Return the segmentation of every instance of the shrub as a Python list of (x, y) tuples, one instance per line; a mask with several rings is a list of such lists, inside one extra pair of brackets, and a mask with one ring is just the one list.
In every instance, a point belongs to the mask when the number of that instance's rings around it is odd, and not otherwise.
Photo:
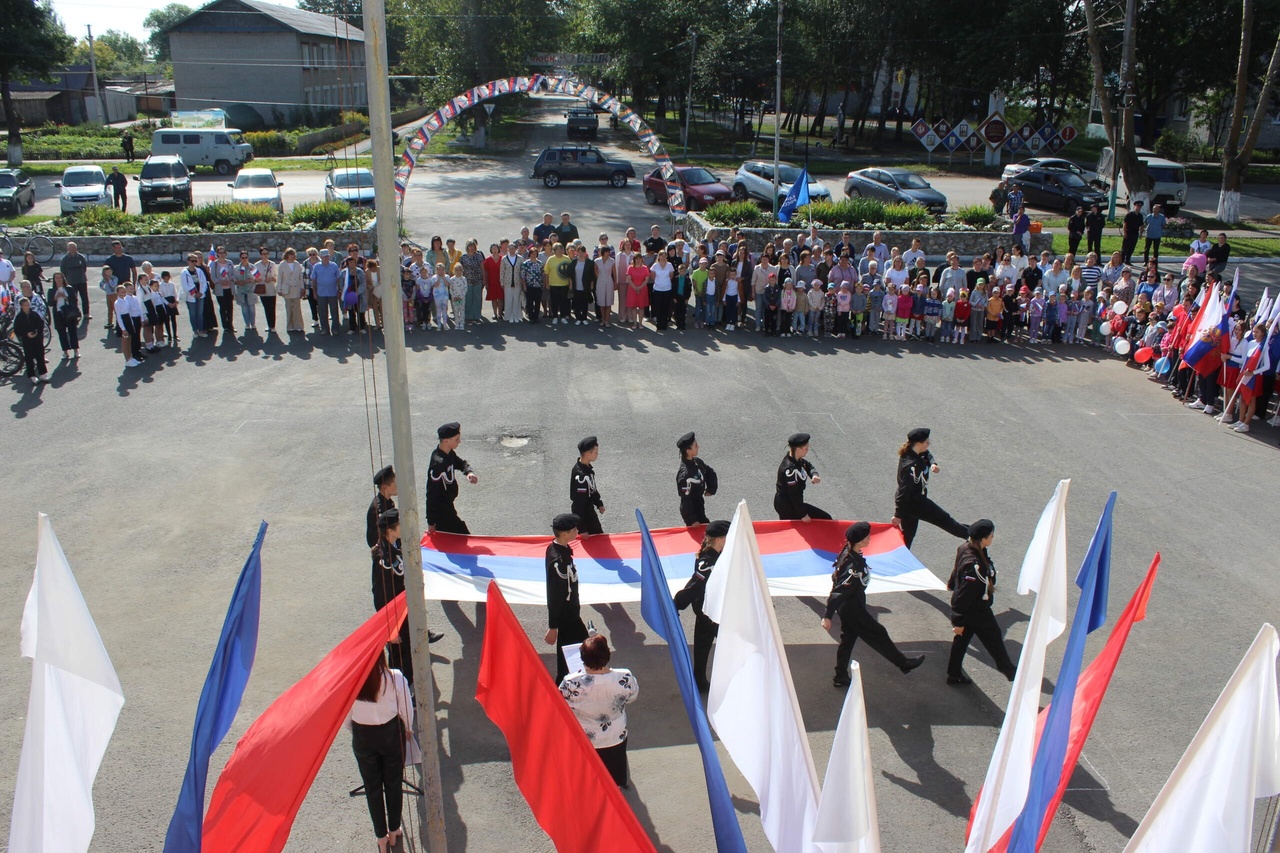
[(306, 224), (317, 230), (327, 230), (358, 217), (356, 210), (344, 202), (335, 200), (299, 204), (294, 206), (287, 215), (287, 221), (292, 225)]
[(837, 227), (859, 227), (865, 223), (879, 223), (884, 222), (885, 204), (878, 200), (863, 198), (849, 198), (834, 204), (837, 212), (831, 223)]
[(1154, 151), (1161, 157), (1183, 163), (1201, 160), (1210, 159), (1211, 151), (1210, 146), (1204, 145), (1186, 133), (1168, 130), (1164, 130), (1156, 141)]
[(136, 229), (142, 217), (136, 215), (132, 215), (111, 207), (97, 206), (91, 206), (79, 211), (69, 218), (74, 220), (76, 224), (85, 228), (106, 232), (131, 233)]
[(250, 131), (243, 134), (245, 141), (252, 145), (255, 157), (268, 157), (291, 156), (297, 153), (296, 148), (297, 135), (278, 131)]
[(883, 222), (891, 228), (906, 228), (915, 227), (934, 220), (925, 208), (915, 204), (891, 204), (884, 207)]
[(996, 215), (990, 205), (977, 204), (959, 207), (954, 213), (955, 218), (961, 223), (980, 228), (988, 227), (995, 223)]
[(338, 152), (347, 147), (364, 141), (368, 138), (367, 135), (362, 133), (313, 147), (307, 154), (324, 154)]
[(369, 118), (364, 112), (348, 110), (340, 112), (339, 120), (339, 124), (355, 123), (366, 129), (369, 127)]
[(759, 227), (768, 224), (772, 219), (771, 215), (761, 210), (756, 203), (748, 200), (727, 202), (711, 206), (703, 215), (710, 222), (719, 226)]
[(266, 205), (256, 205), (237, 202), (217, 202), (194, 207), (172, 216), (172, 221), (205, 229), (211, 229), (233, 225), (270, 224), (280, 224), (281, 218), (274, 209)]

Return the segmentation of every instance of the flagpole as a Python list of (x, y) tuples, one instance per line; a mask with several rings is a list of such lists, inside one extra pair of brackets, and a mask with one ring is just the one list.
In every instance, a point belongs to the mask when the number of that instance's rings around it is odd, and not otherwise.
[(415, 699), (415, 733), (423, 754), (420, 770), (421, 793), (416, 797), (420, 837), (428, 853), (448, 853), (439, 760), (434, 682), (429, 651), (425, 585), (420, 546), (422, 529), (418, 505), (407, 375), (401, 289), (392, 264), (396, 264), (399, 229), (393, 173), (393, 153), (386, 34), (385, 0), (363, 0), (363, 7), (375, 200), (378, 255), (384, 259), (385, 269), (379, 270), (383, 281), (385, 355), (392, 434), (394, 468), (402, 497), (400, 514), (403, 548), (403, 563)]
[(782, 85), (783, 29), (784, 0), (777, 0), (778, 4), (777, 15), (777, 27), (775, 89), (775, 120), (773, 174), (772, 212), (776, 220), (779, 208), (780, 174), (780, 141)]

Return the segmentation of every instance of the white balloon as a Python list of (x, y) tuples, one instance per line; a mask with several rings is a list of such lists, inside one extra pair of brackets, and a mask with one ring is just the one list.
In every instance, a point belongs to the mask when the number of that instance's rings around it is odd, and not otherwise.
[(1123, 301), (1117, 301), (1112, 306), (1113, 312), (1118, 315), (1123, 315), (1127, 313), (1129, 307), (1128, 304)]
[(1128, 355), (1131, 349), (1131, 345), (1129, 340), (1125, 338), (1118, 338), (1114, 341), (1113, 348), (1118, 355), (1124, 356)]

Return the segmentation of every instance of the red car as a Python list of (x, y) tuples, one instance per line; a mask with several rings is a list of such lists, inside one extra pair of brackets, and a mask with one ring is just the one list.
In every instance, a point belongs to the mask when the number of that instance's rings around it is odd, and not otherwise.
[[(695, 166), (675, 166), (676, 172), (683, 186), (687, 210), (703, 210), (714, 204), (731, 200), (733, 192), (713, 174), (704, 168)], [(647, 174), (643, 180), (644, 194), (648, 204), (665, 204), (667, 200), (667, 190), (660, 166)]]

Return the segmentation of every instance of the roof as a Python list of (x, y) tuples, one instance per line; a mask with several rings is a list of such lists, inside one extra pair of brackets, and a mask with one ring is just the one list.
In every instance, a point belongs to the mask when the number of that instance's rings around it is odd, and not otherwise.
[(11, 91), (11, 98), (16, 101), (39, 101), (48, 100), (57, 96), (59, 93), (55, 91)]
[(244, 11), (228, 7), (241, 6), (265, 16), (294, 31), (306, 35), (325, 36), (353, 41), (364, 42), (364, 34), (362, 30), (329, 16), (261, 0), (215, 0), (164, 29), (166, 33), (181, 29), (183, 25), (204, 13), (221, 11), (239, 13)]

